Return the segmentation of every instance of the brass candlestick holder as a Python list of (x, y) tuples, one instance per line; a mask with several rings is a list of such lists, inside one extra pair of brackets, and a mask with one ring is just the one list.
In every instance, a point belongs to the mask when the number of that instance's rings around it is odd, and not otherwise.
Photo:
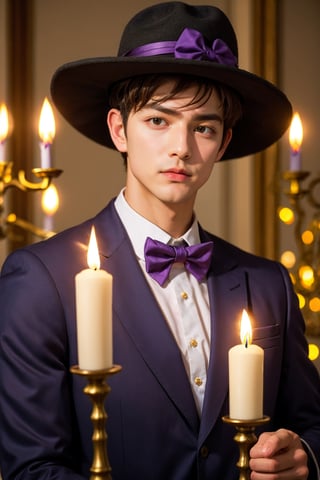
[(3, 217), (4, 211), (4, 205), (5, 195), (9, 189), (15, 188), (21, 191), (26, 192), (45, 191), (50, 185), (53, 179), (59, 176), (62, 172), (62, 170), (55, 168), (36, 168), (32, 169), (32, 172), (40, 181), (32, 182), (27, 180), (25, 172), (26, 171), (20, 170), (17, 177), (13, 177), (13, 162), (8, 162), (0, 161), (0, 239), (7, 237), (7, 227), (14, 225), (42, 238), (46, 238), (52, 235), (53, 232), (47, 232), (43, 229), (39, 228), (27, 221), (19, 218), (14, 213), (10, 213), (7, 217)]
[(121, 371), (122, 367), (117, 364), (107, 369), (90, 371), (81, 369), (77, 366), (71, 367), (70, 371), (74, 374), (81, 375), (87, 378), (87, 385), (83, 388), (84, 393), (88, 395), (92, 401), (93, 405), (91, 416), (93, 427), (93, 433), (92, 437), (93, 447), (93, 461), (90, 470), (91, 473), (90, 480), (112, 480), (111, 473), (111, 468), (107, 451), (107, 435), (105, 427), (107, 416), (104, 405), (104, 401), (111, 388), (106, 382), (106, 378)]
[(237, 432), (234, 438), (235, 442), (238, 444), (239, 448), (240, 455), (237, 464), (236, 464), (240, 471), (239, 480), (250, 480), (250, 473), (251, 471), (249, 465), (250, 456), (249, 453), (252, 446), (257, 442), (257, 438), (255, 434), (255, 429), (260, 426), (269, 422), (270, 418), (271, 417), (265, 416), (263, 418), (250, 420), (243, 420), (233, 419), (228, 416), (221, 417), (224, 422), (230, 424), (234, 426)]

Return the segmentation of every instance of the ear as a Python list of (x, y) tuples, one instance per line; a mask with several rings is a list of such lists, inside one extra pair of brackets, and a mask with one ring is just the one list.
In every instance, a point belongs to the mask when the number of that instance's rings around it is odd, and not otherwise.
[(110, 135), (112, 139), (114, 144), (119, 152), (124, 153), (127, 151), (127, 142), (124, 125), (120, 111), (118, 109), (112, 108), (108, 113), (107, 120), (107, 124), (109, 129)]
[(231, 140), (232, 136), (232, 128), (228, 129), (224, 136), (224, 139), (222, 144), (218, 153), (217, 160), (218, 161), (221, 159), (225, 152)]

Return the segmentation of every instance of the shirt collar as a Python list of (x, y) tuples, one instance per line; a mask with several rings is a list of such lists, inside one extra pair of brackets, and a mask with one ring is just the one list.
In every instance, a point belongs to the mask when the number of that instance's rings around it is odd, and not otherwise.
[(124, 188), (119, 194), (115, 201), (115, 208), (125, 228), (133, 246), (135, 253), (139, 258), (144, 259), (144, 245), (147, 237), (157, 240), (167, 244), (173, 244), (181, 242), (181, 240), (185, 240), (189, 246), (200, 242), (198, 223), (195, 217), (191, 226), (179, 239), (175, 239), (159, 227), (146, 219), (129, 206), (124, 196)]

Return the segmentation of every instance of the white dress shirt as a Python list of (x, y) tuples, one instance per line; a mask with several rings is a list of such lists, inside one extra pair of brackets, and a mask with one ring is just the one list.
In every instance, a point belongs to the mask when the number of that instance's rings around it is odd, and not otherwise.
[(211, 334), (209, 300), (206, 281), (199, 282), (193, 275), (186, 271), (183, 264), (179, 263), (173, 265), (168, 279), (162, 287), (146, 272), (144, 254), (144, 245), (147, 237), (169, 244), (179, 244), (184, 240), (189, 246), (200, 242), (198, 226), (196, 218), (189, 230), (180, 239), (174, 239), (168, 234), (157, 226), (147, 220), (132, 209), (125, 200), (124, 189), (115, 200), (115, 207), (132, 243), (137, 259), (163, 314), (179, 348), (190, 383), (199, 415), (201, 415), (206, 384), (207, 371), (210, 353), (210, 338)]

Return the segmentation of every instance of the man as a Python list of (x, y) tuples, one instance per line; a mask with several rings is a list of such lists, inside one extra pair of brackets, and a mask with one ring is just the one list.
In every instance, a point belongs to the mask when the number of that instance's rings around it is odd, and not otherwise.
[[(74, 275), (86, 267), (85, 247), (93, 224), (98, 240), (102, 267), (113, 275), (113, 338), (114, 362), (123, 366), (122, 372), (109, 379), (112, 390), (107, 399), (108, 449), (114, 480), (140, 479), (149, 480), (236, 480), (239, 475), (236, 465), (238, 454), (231, 427), (223, 423), (222, 416), (228, 414), (228, 349), (239, 342), (237, 329), (239, 313), (246, 307), (254, 320), (254, 341), (265, 350), (264, 413), (271, 417), (270, 424), (251, 451), (251, 479), (317, 479), (320, 454), (320, 378), (307, 357), (302, 318), (288, 275), (279, 264), (244, 252), (202, 229), (195, 218), (194, 205), (197, 193), (209, 177), (216, 162), (256, 152), (280, 138), (290, 122), (292, 108), (286, 97), (268, 82), (238, 68), (236, 38), (228, 19), (215, 7), (192, 6), (179, 2), (168, 2), (145, 9), (131, 20), (124, 31), (117, 58), (87, 59), (60, 67), (53, 79), (52, 95), (56, 105), (71, 124), (89, 138), (119, 151), (125, 159), (127, 173), (125, 189), (96, 217), (53, 238), (14, 253), (4, 264), (0, 286), (1, 323), (1, 406), (1, 467), (4, 479), (80, 479), (88, 476), (92, 458), (90, 413), (91, 405), (82, 392), (83, 380), (70, 374), (70, 367), (77, 363)], [(158, 263), (166, 264), (171, 252), (176, 259), (164, 271)]]

